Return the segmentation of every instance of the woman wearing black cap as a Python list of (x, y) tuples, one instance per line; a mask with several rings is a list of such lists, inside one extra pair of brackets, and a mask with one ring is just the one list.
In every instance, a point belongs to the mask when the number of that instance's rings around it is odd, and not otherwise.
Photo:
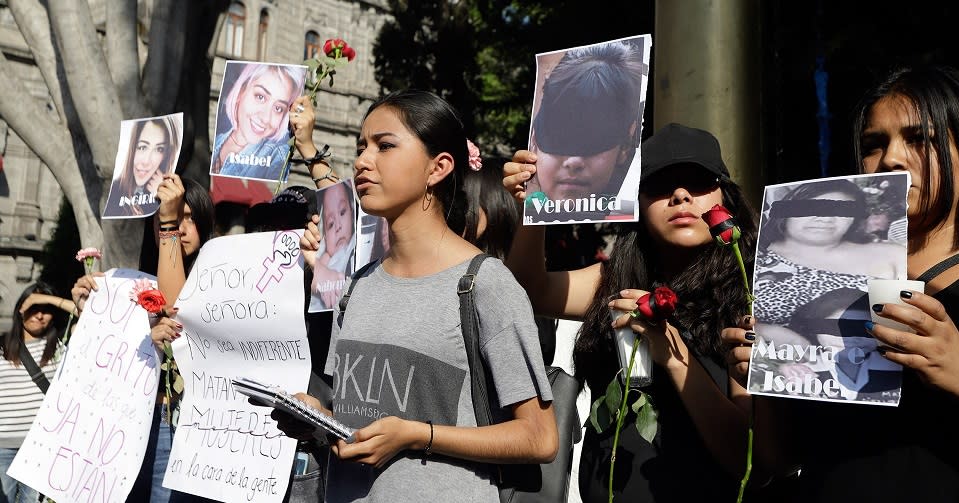
[[(739, 186), (730, 180), (716, 138), (704, 131), (673, 124), (659, 131), (641, 147), (645, 173), (639, 188), (640, 222), (621, 225), (610, 261), (578, 270), (546, 273), (543, 257), (543, 228), (529, 225), (518, 229), (506, 264), (526, 290), (538, 314), (584, 321), (574, 349), (575, 374), (588, 383), (595, 397), (602, 393), (620, 368), (612, 339), (612, 329), (628, 326), (649, 339), (655, 367), (653, 383), (644, 389), (659, 414), (659, 431), (651, 444), (640, 437), (635, 427), (625, 427), (621, 433), (613, 493), (630, 501), (719, 501), (733, 499), (744, 466), (749, 400), (744, 388), (727, 376), (720, 339), (722, 328), (739, 325), (747, 308), (744, 286), (732, 252), (716, 245), (701, 215), (715, 204), (723, 204), (736, 218), (742, 230), (741, 246), (750, 271), (756, 232), (755, 216)], [(613, 428), (599, 434), (587, 427), (580, 468), (580, 489), (584, 501), (606, 501)], [(649, 325), (624, 315), (611, 321), (610, 308), (631, 312), (638, 297), (660, 285), (669, 285), (681, 300), (665, 327)], [(528, 195), (522, 184), (539, 170), (538, 155), (520, 150), (504, 168), (504, 185), (521, 202)], [(690, 484), (690, 474), (695, 474), (696, 483)]]
[[(533, 121), (531, 144), (539, 159), (537, 176), (530, 181), (529, 193), (541, 192), (546, 198), (560, 205), (560, 201), (595, 198), (603, 198), (603, 208), (571, 211), (563, 210), (561, 218), (582, 220), (599, 219), (612, 212), (632, 215), (632, 208), (622, 208), (616, 199), (638, 146), (643, 105), (641, 89), (643, 72), (642, 51), (627, 40), (569, 50), (544, 81), (541, 103)], [(550, 220), (548, 213), (537, 213), (537, 221)]]

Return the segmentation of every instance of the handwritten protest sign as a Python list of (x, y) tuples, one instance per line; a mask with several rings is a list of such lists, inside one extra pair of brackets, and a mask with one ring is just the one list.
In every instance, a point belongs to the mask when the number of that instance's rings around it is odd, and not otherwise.
[(202, 248), (177, 301), (178, 319), (184, 326), (181, 337), (173, 343), (174, 355), (185, 382), (184, 397), (164, 483), (169, 488), (223, 501), (279, 502), (285, 494), (297, 442), (284, 436), (270, 417), (271, 409), (249, 404), (246, 397), (233, 389), (231, 378), (246, 377), (294, 391), (306, 391), (310, 369), (310, 355), (303, 318), (304, 292), (302, 261), (299, 250), (300, 231), (284, 231), (221, 237), (210, 241)]
[(30, 430), (9, 471), (9, 475), (58, 501), (87, 502), (123, 502), (130, 492), (139, 471), (148, 442), (159, 379), (158, 355), (151, 342), (148, 313), (128, 298), (135, 279), (148, 276), (138, 271), (113, 270), (105, 277), (96, 279), (99, 289), (91, 294), (71, 337), (70, 346)]

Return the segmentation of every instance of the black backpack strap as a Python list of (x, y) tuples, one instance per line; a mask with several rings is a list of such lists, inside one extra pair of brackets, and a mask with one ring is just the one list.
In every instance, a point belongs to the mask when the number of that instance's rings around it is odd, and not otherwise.
[(368, 263), (352, 274), (350, 284), (346, 293), (342, 297), (339, 303), (339, 314), (337, 318), (337, 323), (338, 327), (342, 328), (344, 314), (350, 297), (358, 279), (365, 275), (367, 271), (379, 261), (375, 261)]
[(46, 393), (49, 387), (50, 383), (30, 353), (25, 343), (20, 346), (19, 354), (21, 362), (24, 366), (34, 383), (35, 383), (44, 395)]
[(959, 254), (956, 254), (945, 259), (938, 263), (918, 277), (916, 279), (927, 283), (942, 273), (958, 264), (959, 264)]
[(482, 359), (479, 344), (479, 330), (475, 304), (474, 290), (476, 282), (476, 276), (484, 260), (491, 256), (484, 254), (479, 254), (471, 260), (466, 273), (460, 278), (457, 291), (460, 301), (460, 309), (461, 325), (471, 378), (472, 399), (477, 426), (483, 426), (492, 424), (492, 417), (488, 395), (486, 369)]

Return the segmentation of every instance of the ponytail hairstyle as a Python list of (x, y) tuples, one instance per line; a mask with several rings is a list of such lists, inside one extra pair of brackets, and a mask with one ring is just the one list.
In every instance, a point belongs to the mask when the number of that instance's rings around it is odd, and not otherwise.
[(396, 111), (402, 123), (411, 132), (423, 143), (429, 156), (433, 157), (445, 152), (453, 157), (454, 167), (451, 173), (434, 186), (433, 190), (442, 205), (448, 227), (459, 235), (463, 235), (466, 220), (467, 198), (464, 188), (464, 181), (468, 168), (467, 140), (462, 122), (457, 113), (449, 103), (433, 93), (417, 90), (405, 90), (391, 93), (381, 98), (372, 104), (365, 115), (364, 120), (377, 108), (388, 107)]

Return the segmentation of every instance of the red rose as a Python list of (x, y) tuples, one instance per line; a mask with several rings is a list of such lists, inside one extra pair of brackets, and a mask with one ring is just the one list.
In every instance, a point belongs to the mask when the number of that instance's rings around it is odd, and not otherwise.
[(356, 56), (356, 54), (355, 50), (351, 47), (347, 45), (346, 45), (342, 51), (343, 55), (347, 58), (348, 62), (353, 60)]
[(166, 299), (160, 290), (152, 289), (141, 292), (137, 297), (137, 303), (147, 311), (152, 314), (156, 314), (161, 313), (166, 303)]
[(709, 227), (710, 233), (720, 245), (729, 245), (737, 241), (741, 235), (740, 230), (732, 214), (722, 205), (716, 204), (709, 210), (701, 215)]
[(637, 300), (637, 307), (634, 312), (641, 316), (646, 320), (652, 322), (658, 322), (667, 319), (675, 311), (678, 298), (674, 292), (668, 287), (662, 286), (657, 288), (651, 293), (646, 293)]

